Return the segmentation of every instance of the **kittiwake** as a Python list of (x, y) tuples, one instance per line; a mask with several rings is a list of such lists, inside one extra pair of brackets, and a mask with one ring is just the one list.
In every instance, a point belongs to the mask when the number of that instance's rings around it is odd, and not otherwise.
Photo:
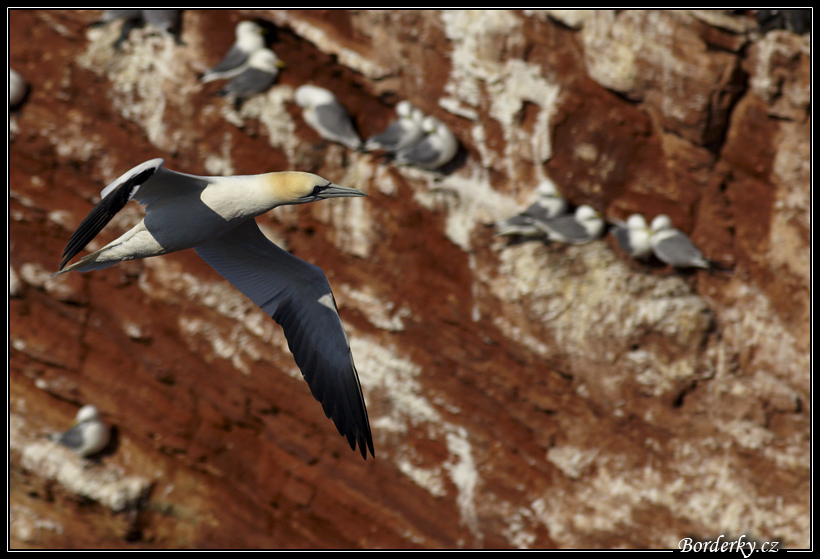
[(236, 109), (239, 110), (244, 102), (253, 95), (267, 91), (275, 82), (282, 66), (282, 62), (273, 51), (267, 48), (262, 48), (251, 53), (246, 67), (235, 77), (219, 90), (218, 94), (224, 96), (232, 98)]
[(314, 85), (302, 85), (296, 89), (294, 96), (295, 102), (303, 109), (302, 114), (304, 119), (323, 139), (339, 143), (353, 150), (361, 150), (362, 140), (354, 125), (351, 117), (347, 110), (337, 99), (331, 91)]
[(12, 68), (9, 68), (9, 109), (15, 109), (22, 104), (28, 93), (28, 86), (20, 74)]
[(631, 214), (626, 222), (616, 221), (612, 233), (619, 245), (621, 249), (635, 259), (643, 260), (652, 255), (652, 248), (650, 240), (650, 229), (644, 217), (640, 214)]
[(396, 111), (398, 118), (394, 121), (382, 132), (368, 138), (364, 145), (364, 150), (369, 151), (382, 150), (393, 153), (411, 145), (420, 139), (425, 134), (422, 125), (424, 117), (422, 112), (404, 99), (396, 105)]
[(716, 262), (705, 258), (687, 235), (678, 229), (674, 228), (668, 215), (662, 214), (655, 217), (652, 222), (650, 239), (653, 252), (658, 259), (666, 264), (675, 268), (701, 268), (706, 269), (724, 267)]
[(83, 457), (93, 456), (103, 450), (107, 445), (110, 439), (110, 428), (101, 419), (97, 408), (92, 405), (85, 405), (78, 410), (74, 425), (68, 431), (54, 435), (52, 439)]
[(122, 44), (134, 29), (143, 27), (147, 24), (172, 36), (177, 44), (182, 44), (180, 35), (181, 31), (181, 9), (106, 9), (99, 20), (91, 23), (91, 27), (101, 26), (117, 20), (123, 20), (119, 36), (114, 45), (115, 49), (119, 50)]
[(535, 222), (549, 220), (564, 214), (567, 207), (566, 200), (557, 189), (552, 181), (547, 179), (539, 183), (537, 187), (537, 199), (521, 213), (496, 223), (496, 235), (504, 236), (541, 237), (545, 235), (544, 231), (536, 226)]
[(603, 232), (605, 224), (603, 219), (595, 209), (588, 205), (580, 205), (573, 214), (562, 215), (555, 218), (535, 222), (536, 226), (544, 232), (549, 240), (556, 242), (579, 245), (588, 243), (600, 237)]
[(420, 140), (396, 153), (395, 162), (400, 165), (410, 165), (427, 170), (437, 170), (452, 160), (458, 150), (459, 144), (457, 139), (448, 127), (440, 120), (432, 116), (426, 116), (422, 124), (424, 135)]
[[(138, 165), (103, 189), (100, 200), (70, 237), (56, 275), (72, 271), (86, 272), (103, 269), (122, 261), (151, 257), (191, 248), (213, 268), (282, 326), (290, 349), (313, 395), (354, 451), (357, 445), (363, 457), (373, 453), (373, 441), (363, 395), (349, 345), (328, 280), (320, 268), (296, 257), (275, 245), (260, 230), (254, 218), (278, 206), (308, 203), (329, 198), (367, 196), (364, 192), (335, 184), (314, 174), (302, 172), (276, 172), (257, 175), (214, 177), (185, 174), (164, 168), (164, 159), (156, 158)], [(70, 266), (65, 265), (90, 242), (132, 198), (146, 206), (146, 217), (122, 236)]]
[(236, 27), (236, 39), (221, 61), (202, 75), (200, 79), (202, 83), (207, 83), (215, 80), (230, 79), (238, 75), (247, 67), (251, 53), (266, 47), (263, 27), (252, 21), (242, 21)]

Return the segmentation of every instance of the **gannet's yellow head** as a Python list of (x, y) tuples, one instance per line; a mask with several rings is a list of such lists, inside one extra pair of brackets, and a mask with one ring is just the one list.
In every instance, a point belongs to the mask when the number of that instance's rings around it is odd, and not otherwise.
[(329, 198), (367, 196), (363, 191), (335, 184), (315, 174), (303, 172), (289, 171), (269, 173), (264, 176), (266, 180), (266, 186), (271, 190), (271, 194), (282, 204), (301, 204)]

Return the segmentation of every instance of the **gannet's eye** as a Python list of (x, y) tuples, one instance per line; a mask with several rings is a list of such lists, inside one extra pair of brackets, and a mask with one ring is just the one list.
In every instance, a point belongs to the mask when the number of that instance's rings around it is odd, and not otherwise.
[(311, 191), (311, 196), (318, 196), (327, 189), (330, 185), (330, 183), (327, 183), (323, 185), (318, 185), (314, 186), (312, 193)]

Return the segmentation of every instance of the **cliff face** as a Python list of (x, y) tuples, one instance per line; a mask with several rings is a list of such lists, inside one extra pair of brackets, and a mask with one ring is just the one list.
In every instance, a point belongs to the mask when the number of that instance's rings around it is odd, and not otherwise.
[[(10, 11), (10, 63), (32, 86), (25, 104), (9, 118), (10, 540), (12, 548), (541, 548), (676, 547), (681, 539), (779, 541), (782, 547), (808, 547), (810, 530), (810, 182), (809, 37), (778, 29), (761, 35), (750, 14), (691, 11), (184, 11), (180, 43), (149, 28), (135, 30), (117, 53), (118, 23), (87, 29), (99, 11)], [(307, 170), (370, 195), (277, 209), (257, 221), (288, 250), (324, 268), (334, 289), (360, 374), (376, 445), (376, 460), (362, 461), (325, 417), (301, 378), (279, 327), (190, 251), (118, 265), (103, 271), (50, 278), (68, 238), (111, 179), (152, 157), (163, 157), (168, 168), (195, 174), (249, 174), (288, 169)], [(580, 247), (505, 242), (487, 226), (526, 207), (544, 177), (551, 178), (574, 206), (588, 202), (610, 218), (667, 213), (709, 257), (734, 267), (732, 273), (676, 273), (658, 265), (634, 263), (608, 237)], [(463, 149), (445, 174), (398, 167), (318, 139), (292, 101), (294, 89), (307, 81), (332, 89), (349, 109), (364, 137), (380, 131), (394, 118), (393, 105), (404, 98), (441, 119), (457, 134)], [(236, 22), (260, 17), (276, 28), (272, 46), (286, 66), (272, 90), (251, 99), (238, 112), (196, 76), (218, 60), (232, 42)], [(87, 464), (43, 439), (43, 433), (67, 428), (80, 404), (94, 403), (115, 428), (115, 443), (96, 463)], [(142, 210), (133, 203), (101, 235), (99, 247), (141, 219)]]

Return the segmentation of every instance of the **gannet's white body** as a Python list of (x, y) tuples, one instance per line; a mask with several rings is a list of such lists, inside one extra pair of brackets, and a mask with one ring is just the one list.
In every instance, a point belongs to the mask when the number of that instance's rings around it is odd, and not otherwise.
[[(278, 247), (264, 236), (253, 218), (281, 205), (306, 203), (327, 198), (365, 196), (362, 191), (337, 185), (314, 174), (298, 172), (280, 172), (249, 176), (207, 177), (186, 174), (164, 169), (162, 159), (154, 159), (137, 166), (102, 190), (102, 199), (91, 211), (71, 237), (64, 252), (58, 274), (74, 271), (84, 272), (103, 269), (122, 261), (155, 256), (192, 248), (212, 267), (277, 321), (283, 328), (291, 350), (313, 394), (354, 450), (357, 443), (364, 458), (368, 449), (373, 455), (373, 444), (364, 401), (349, 346), (327, 278), (321, 269), (294, 256)], [(65, 265), (92, 239), (131, 198), (146, 206), (146, 217), (122, 236), (70, 266)]]

